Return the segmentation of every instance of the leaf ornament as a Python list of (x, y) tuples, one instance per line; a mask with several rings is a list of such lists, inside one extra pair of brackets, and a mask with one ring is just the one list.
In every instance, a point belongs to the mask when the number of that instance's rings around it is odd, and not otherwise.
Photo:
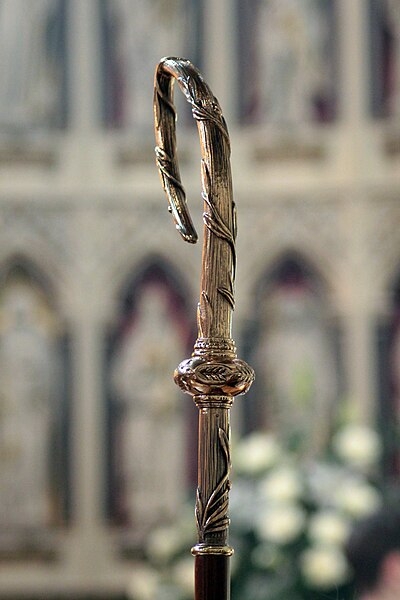
[(230, 485), (229, 479), (231, 464), (229, 441), (227, 434), (222, 428), (218, 428), (218, 433), (219, 441), (225, 458), (226, 466), (226, 470), (224, 475), (221, 480), (204, 505), (199, 488), (197, 490), (195, 511), (197, 528), (200, 542), (204, 542), (206, 534), (215, 533), (226, 530), (230, 522), (228, 514), (229, 495)]

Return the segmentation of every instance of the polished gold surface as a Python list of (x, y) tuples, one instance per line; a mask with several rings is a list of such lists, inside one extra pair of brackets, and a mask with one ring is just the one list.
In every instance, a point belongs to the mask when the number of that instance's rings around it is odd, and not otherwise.
[(173, 101), (173, 90), (175, 80), (192, 107), (192, 114), (197, 122), (201, 147), (201, 162), (204, 233), (200, 297), (197, 314), (198, 336), (192, 357), (182, 362), (175, 371), (175, 381), (184, 391), (192, 396), (199, 410), (198, 486), (196, 501), (196, 519), (198, 534), (198, 542), (191, 552), (196, 555), (210, 554), (231, 555), (232, 549), (227, 545), (229, 522), (228, 510), (231, 462), (229, 437), (230, 433), (229, 416), (234, 396), (245, 393), (254, 379), (254, 372), (245, 362), (237, 358), (235, 343), (231, 338), (232, 312), (235, 306), (234, 287), (236, 264), (236, 212), (233, 200), (230, 161), (230, 142), (227, 127), (218, 102), (199, 72), (188, 60), (179, 58), (164, 58), (158, 65), (155, 76), (154, 109), (157, 165), (175, 225), (185, 241), (193, 243), (197, 241), (197, 235), (189, 213), (176, 155), (175, 112)]

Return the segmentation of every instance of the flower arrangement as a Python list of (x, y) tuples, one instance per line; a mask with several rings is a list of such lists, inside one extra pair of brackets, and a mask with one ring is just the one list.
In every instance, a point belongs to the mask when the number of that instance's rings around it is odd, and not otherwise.
[[(379, 437), (373, 430), (360, 425), (345, 425), (333, 437), (332, 442), (322, 458), (307, 458), (283, 446), (271, 433), (254, 433), (241, 440), (234, 448), (234, 462), (235, 470), (230, 502), (231, 526), (231, 542), (237, 551), (232, 560), (232, 600), (310, 600), (319, 599), (346, 600), (354, 597), (351, 581), (351, 572), (345, 558), (344, 547), (349, 533), (357, 521), (378, 509), (382, 500), (373, 477), (381, 453)], [(187, 517), (175, 528), (157, 530), (150, 536), (146, 551), (148, 566), (133, 577), (129, 596), (135, 600), (190, 600), (193, 596), (193, 561), (188, 551), (195, 538), (193, 511), (190, 507)]]
[(128, 598), (134, 600), (192, 600), (194, 587), (193, 572), (194, 563), (193, 558), (190, 554), (190, 549), (195, 540), (196, 531), (193, 506), (188, 504), (180, 514), (180, 521), (174, 526), (165, 526), (155, 530), (149, 535), (145, 548), (146, 563), (139, 567), (135, 568), (127, 592)]
[(342, 600), (354, 598), (351, 581), (351, 572), (344, 553), (344, 547), (349, 534), (357, 521), (378, 509), (382, 501), (381, 495), (372, 481), (381, 453), (379, 436), (368, 427), (352, 424), (339, 429), (321, 458), (307, 458), (282, 446), (272, 434), (256, 433), (244, 438), (236, 447), (235, 460), (237, 475), (231, 494), (232, 540), (241, 558), (234, 567), (233, 586), (234, 598), (247, 598), (253, 600), (313, 600), (319, 598)]

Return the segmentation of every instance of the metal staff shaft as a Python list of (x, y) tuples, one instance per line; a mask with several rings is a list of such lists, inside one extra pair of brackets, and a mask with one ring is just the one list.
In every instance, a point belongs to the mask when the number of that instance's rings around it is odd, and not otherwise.
[(228, 600), (230, 596), (229, 571), (229, 557), (234, 552), (228, 544), (229, 517), (228, 512), (231, 461), (230, 456), (230, 410), (235, 395), (246, 393), (254, 378), (254, 372), (245, 362), (237, 359), (235, 344), (231, 337), (232, 313), (234, 309), (234, 287), (236, 264), (235, 240), (236, 236), (236, 212), (233, 200), (230, 161), (230, 142), (227, 127), (218, 102), (196, 68), (187, 60), (179, 58), (165, 58), (158, 64), (155, 75), (154, 109), (157, 164), (162, 182), (176, 226), (185, 241), (196, 243), (197, 237), (188, 209), (177, 162), (175, 125), (176, 113), (173, 101), (173, 88), (175, 79), (189, 103), (199, 131), (202, 158), (201, 162), (204, 233), (200, 295), (197, 314), (198, 336), (192, 357), (182, 362), (175, 371), (174, 380), (186, 393), (190, 394), (199, 410), (198, 467), (198, 484), (195, 510), (198, 540), (192, 551), (195, 557), (195, 600)]

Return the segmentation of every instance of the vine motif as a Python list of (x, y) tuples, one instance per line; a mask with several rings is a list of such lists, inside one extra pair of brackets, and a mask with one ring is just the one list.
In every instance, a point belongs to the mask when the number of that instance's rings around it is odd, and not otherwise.
[(231, 461), (229, 444), (229, 440), (227, 434), (222, 428), (218, 428), (218, 435), (220, 443), (224, 456), (226, 464), (225, 473), (217, 486), (204, 505), (199, 487), (197, 490), (195, 514), (199, 540), (200, 543), (204, 541), (207, 534), (215, 533), (225, 531), (229, 525), (228, 509), (230, 484), (229, 478), (231, 466)]
[(197, 319), (197, 323), (198, 327), (199, 337), (203, 337), (205, 329), (205, 322), (211, 322), (213, 315), (213, 311), (211, 302), (207, 293), (204, 289), (201, 293), (201, 300), (198, 304)]
[[(208, 87), (199, 73), (197, 73), (198, 78), (206, 89), (209, 97), (205, 103), (199, 96), (196, 80), (184, 71), (184, 66), (191, 67), (190, 62), (181, 60), (179, 64), (175, 62), (174, 68), (179, 71), (180, 75), (177, 79), (187, 100), (192, 107), (192, 114), (194, 119), (200, 121), (211, 121), (217, 126), (224, 137), (230, 151), (230, 141), (227, 126), (218, 101), (212, 94)], [(162, 105), (171, 111), (175, 120), (176, 114), (176, 110), (174, 104), (170, 99), (161, 89), (157, 78), (155, 89), (157, 100), (155, 117), (157, 129), (159, 127), (162, 116)]]
[[(218, 101), (209, 90), (200, 74), (198, 73), (199, 78), (202, 84), (207, 87), (207, 91), (210, 93), (205, 103), (199, 96), (197, 85), (195, 79), (181, 71), (181, 76), (177, 79), (180, 83), (185, 96), (192, 107), (192, 114), (195, 120), (202, 121), (211, 121), (217, 126), (224, 137), (228, 145), (228, 149), (230, 149), (230, 141), (227, 126)], [(209, 109), (207, 106), (209, 103)]]
[(157, 100), (155, 116), (155, 123), (157, 128), (159, 128), (162, 115), (161, 102), (162, 101), (166, 107), (170, 110), (173, 116), (174, 120), (176, 119), (176, 109), (172, 101), (170, 101), (166, 94), (163, 93), (160, 87), (158, 79), (156, 81), (156, 96)]
[[(223, 137), (226, 152), (230, 155), (230, 141), (227, 126), (218, 101), (214, 96), (201, 76), (187, 60), (170, 58), (164, 62), (168, 67), (167, 71), (172, 69), (183, 93), (191, 106), (194, 119), (198, 121), (209, 121), (215, 125)], [(236, 231), (236, 209), (232, 201), (232, 227), (226, 224), (220, 214), (213, 199), (212, 180), (208, 164), (203, 158), (201, 163), (202, 181), (202, 197), (209, 210), (203, 214), (203, 220), (205, 225), (212, 234), (225, 241), (229, 245), (232, 257), (232, 268), (227, 277), (227, 282), (217, 286), (217, 293), (228, 303), (233, 311), (235, 307), (234, 286), (236, 267), (236, 251), (235, 247)], [(184, 191), (175, 162), (174, 153), (174, 136), (172, 140), (171, 157), (161, 145), (156, 147), (157, 164), (165, 183), (168, 182), (167, 193), (170, 205), (169, 209), (173, 214), (176, 223), (184, 238), (190, 242), (196, 241), (195, 234), (191, 231), (190, 224), (184, 223), (187, 211)], [(161, 80), (167, 76), (161, 70), (157, 72), (155, 91), (155, 116), (156, 128), (160, 131), (164, 113), (169, 111), (175, 123), (176, 111), (170, 95), (164, 91)], [(206, 321), (212, 316), (213, 308), (209, 295), (203, 292), (201, 296), (198, 311), (198, 325), (200, 337), (204, 334)]]
[(204, 365), (200, 365), (196, 370), (196, 381), (201, 383), (214, 384), (223, 384), (228, 382), (237, 372), (235, 363), (230, 364), (210, 363), (205, 363)]
[(225, 240), (229, 245), (232, 256), (232, 270), (229, 274), (228, 281), (228, 287), (224, 286), (218, 286), (217, 290), (231, 306), (233, 311), (235, 307), (234, 290), (234, 284), (236, 269), (236, 250), (235, 246), (236, 232), (236, 208), (234, 203), (232, 203), (232, 218), (233, 228), (232, 232), (224, 222), (216, 207), (212, 197), (212, 182), (208, 166), (204, 160), (201, 161), (202, 184), (203, 189), (202, 194), (203, 199), (209, 208), (211, 213), (203, 213), (203, 220), (207, 228), (215, 235), (221, 239)]
[(166, 151), (158, 146), (156, 146), (155, 150), (157, 166), (159, 170), (169, 181), (175, 187), (180, 189), (183, 194), (185, 194), (184, 188), (182, 182), (178, 179), (172, 175), (171, 171), (172, 164), (173, 166), (173, 161)]

